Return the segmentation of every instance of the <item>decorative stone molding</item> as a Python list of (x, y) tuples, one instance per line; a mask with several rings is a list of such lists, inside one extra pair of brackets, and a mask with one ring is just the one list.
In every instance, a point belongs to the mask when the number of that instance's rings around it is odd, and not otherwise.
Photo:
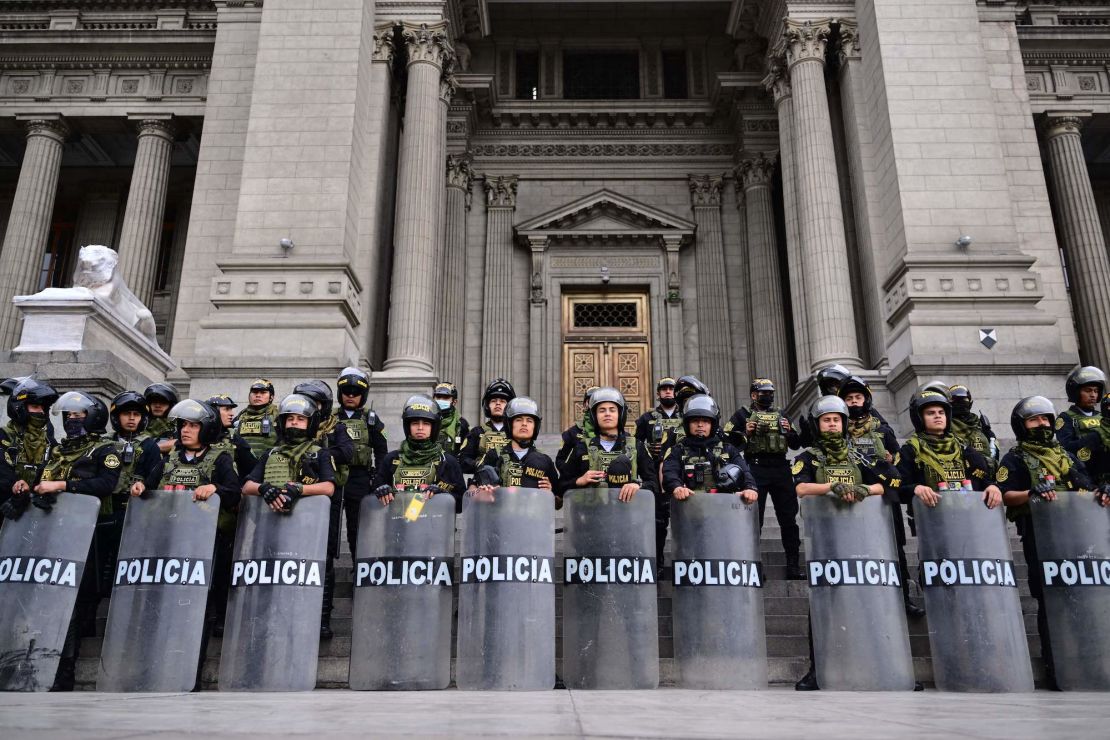
[(486, 177), (484, 183), (486, 194), (487, 208), (515, 208), (518, 182), (518, 177), (513, 175)]
[(303, 311), (307, 306), (333, 306), (339, 309), (353, 327), (360, 323), (362, 286), (347, 262), (317, 261), (291, 258), (266, 262), (231, 260), (219, 263), (220, 275), (211, 279), (209, 298), (216, 307), (222, 309), (258, 308), (265, 304), (267, 310), (278, 310), (279, 306), (291, 306)]
[(177, 128), (172, 119), (166, 118), (143, 118), (136, 121), (136, 127), (139, 136), (157, 136), (172, 142), (177, 132)]
[(669, 157), (720, 157), (733, 156), (734, 145), (726, 143), (695, 144), (669, 143), (650, 144), (638, 143), (622, 144), (618, 143), (584, 144), (478, 144), (471, 148), (476, 157), (534, 157), (539, 158), (594, 157), (641, 157), (646, 158)]
[(468, 154), (448, 155), (446, 164), (447, 170), (447, 187), (454, 187), (463, 191), (465, 198), (465, 206), (467, 210), (471, 209), (473, 173), (470, 163), (470, 158)]
[(784, 99), (791, 95), (791, 87), (785, 58), (781, 56), (773, 56), (768, 58), (767, 63), (768, 72), (762, 81), (763, 86), (772, 94), (776, 107)]
[(787, 18), (784, 22), (783, 36), (786, 43), (785, 49), (787, 63), (791, 67), (800, 62), (809, 61), (816, 61), (824, 63), (827, 44), (831, 31), (831, 19), (797, 21)]
[(441, 102), (449, 105), (454, 97), (458, 87), (457, 79), (453, 74), (446, 72), (441, 76), (439, 96)]
[(1043, 127), (1046, 140), (1060, 136), (1072, 134), (1079, 136), (1090, 114), (1049, 114), (1045, 116)]
[(448, 39), (446, 22), (430, 24), (424, 23), (418, 24), (402, 23), (402, 38), (406, 46), (408, 57), (408, 64), (423, 62), (432, 64), (442, 69), (447, 67), (449, 61), (453, 59), (453, 53)]
[(744, 190), (757, 187), (769, 187), (773, 176), (776, 160), (774, 155), (768, 156), (761, 153), (754, 157), (742, 160), (736, 169), (736, 175), (738, 182), (742, 184)]
[(854, 20), (844, 19), (838, 20), (839, 32), (839, 42), (838, 57), (842, 66), (850, 59), (860, 59), (860, 53), (858, 29), (858, 25)]
[(61, 117), (50, 117), (36, 118), (32, 117), (24, 120), (27, 137), (42, 136), (50, 138), (63, 144), (70, 133), (69, 127)]
[(391, 23), (376, 25), (373, 40), (374, 47), (372, 58), (373, 62), (379, 62), (392, 63), (395, 52), (395, 26)]
[(723, 175), (689, 175), (689, 187), (691, 194), (692, 204), (695, 208), (702, 207), (721, 207), (721, 195), (724, 179)]

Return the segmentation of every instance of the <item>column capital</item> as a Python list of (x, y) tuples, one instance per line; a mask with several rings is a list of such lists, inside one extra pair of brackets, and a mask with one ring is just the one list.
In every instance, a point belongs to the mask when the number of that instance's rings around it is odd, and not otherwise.
[(839, 60), (842, 66), (850, 59), (860, 59), (860, 53), (858, 27), (857, 21), (852, 19), (839, 19), (838, 23), (839, 29), (839, 45), (838, 54)]
[(518, 175), (505, 175), (503, 176), (487, 176), (484, 181), (484, 185), (486, 194), (487, 208), (505, 208), (514, 209), (516, 205), (516, 200), (518, 181)]
[(406, 22), (401, 24), (402, 32), (402, 38), (406, 46), (409, 65), (420, 62), (429, 63), (441, 69), (447, 68), (453, 58), (453, 54), (447, 34), (447, 20), (431, 24), (424, 23), (418, 24)]
[(136, 114), (127, 116), (135, 125), (139, 137), (148, 136), (157, 136), (172, 142), (176, 134), (177, 128), (171, 116), (154, 116)]
[(395, 27), (394, 23), (390, 22), (376, 25), (373, 35), (373, 41), (374, 47), (372, 57), (372, 61), (379, 62), (391, 63), (394, 57), (395, 49), (394, 35)]
[(785, 99), (790, 97), (792, 92), (788, 70), (784, 56), (778, 55), (767, 57), (767, 75), (762, 79), (762, 84), (772, 95), (776, 107)]
[(441, 77), (440, 82), (440, 88), (439, 95), (440, 101), (449, 106), (458, 88), (458, 82), (456, 76), (450, 72), (445, 71)]
[(755, 156), (743, 159), (736, 168), (736, 174), (737, 180), (742, 186), (745, 191), (759, 187), (769, 187), (772, 180), (776, 158), (774, 154), (768, 155), (759, 152)]
[(721, 195), (724, 179), (722, 175), (688, 175), (693, 207), (719, 207), (721, 203)]
[(447, 187), (455, 187), (466, 190), (470, 189), (473, 178), (473, 173), (471, 168), (469, 155), (465, 154), (453, 155), (455, 154), (449, 154), (446, 159)]
[(1065, 135), (1072, 135), (1079, 136), (1083, 128), (1092, 115), (1090, 111), (1047, 111), (1043, 116), (1041, 123), (1046, 140)]
[(793, 67), (797, 63), (805, 61), (816, 61), (824, 63), (827, 44), (831, 30), (831, 19), (825, 19), (798, 21), (786, 18), (784, 22), (783, 36), (785, 41), (786, 57), (789, 66)]
[(26, 136), (29, 138), (33, 136), (43, 136), (53, 139), (62, 144), (70, 133), (70, 128), (60, 114), (31, 114), (17, 116), (17, 120), (23, 123), (26, 130)]

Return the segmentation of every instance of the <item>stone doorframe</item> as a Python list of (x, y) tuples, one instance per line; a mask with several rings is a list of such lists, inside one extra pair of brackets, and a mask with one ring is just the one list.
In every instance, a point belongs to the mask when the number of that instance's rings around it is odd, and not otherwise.
[(561, 303), (565, 288), (597, 290), (606, 285), (619, 289), (646, 288), (648, 296), (652, 366), (657, 374), (673, 372), (685, 365), (679, 256), (682, 247), (694, 244), (695, 224), (605, 189), (514, 226), (518, 243), (531, 254), (529, 346), (529, 392), (542, 396), (536, 399), (549, 418), (558, 418), (561, 407), (562, 340)]

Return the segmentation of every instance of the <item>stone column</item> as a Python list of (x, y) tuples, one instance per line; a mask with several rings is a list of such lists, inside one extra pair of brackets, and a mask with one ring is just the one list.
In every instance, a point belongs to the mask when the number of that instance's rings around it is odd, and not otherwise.
[(513, 326), (515, 322), (512, 313), (512, 223), (516, 200), (518, 178), (514, 176), (486, 176), (485, 183), (487, 210), (487, 220), (483, 299), (482, 378), (486, 381), (495, 377), (510, 377), (512, 372)]
[(738, 171), (738, 181), (742, 183), (746, 210), (748, 254), (748, 287), (746, 292), (750, 302), (749, 314), (753, 322), (752, 362), (751, 369), (753, 375), (772, 379), (781, 390), (779, 394), (780, 404), (789, 399), (787, 334), (781, 287), (771, 190), (771, 181), (774, 169), (774, 160), (761, 155), (742, 161)]
[(665, 255), (667, 271), (667, 295), (665, 309), (668, 336), (667, 349), (668, 373), (678, 373), (685, 364), (683, 355), (684, 341), (682, 326), (682, 310), (680, 264), (680, 252), (686, 237), (672, 234), (663, 234), (660, 238)]
[(390, 303), (388, 355), (384, 370), (417, 375), (430, 375), (434, 372), (436, 315), (434, 309), (440, 299), (435, 269), (438, 264), (436, 208), (441, 202), (444, 177), (445, 141), (441, 135), (439, 109), (440, 83), (445, 62), (451, 53), (446, 32), (446, 22), (434, 24), (404, 24), (402, 34), (408, 53), (405, 121), (400, 144), (397, 182), (394, 250)]
[(809, 372), (832, 362), (859, 367), (855, 318), (852, 301), (851, 279), (837, 174), (829, 107), (824, 78), (826, 46), (830, 30), (829, 21), (794, 21), (787, 19), (785, 23), (786, 52), (793, 94), (793, 120), (796, 185), (811, 355)]
[(470, 209), (472, 174), (468, 158), (464, 155), (449, 155), (447, 159), (446, 216), (444, 252), (444, 268), (441, 276), (444, 282), (443, 300), (445, 313), (440, 335), (441, 357), (440, 378), (457, 384), (462, 385), (465, 326), (466, 213)]
[(11, 349), (19, 342), (21, 330), (21, 316), (12, 303), (12, 297), (36, 292), (44, 252), (52, 219), (65, 139), (70, 131), (60, 116), (30, 118), (26, 121), (27, 143), (0, 257), (0, 349)]
[[(447, 218), (447, 193), (446, 168), (443, 168), (444, 176), (438, 188), (439, 199), (435, 209), (437, 219), (435, 243), (437, 250), (437, 270), (441, 280), (448, 282), (446, 240)], [(440, 92), (438, 114), (438, 128), (443, 150), (446, 154), (448, 108), (458, 86), (454, 77), (446, 68), (440, 82)], [(437, 346), (436, 359), (436, 366), (440, 371), (440, 376), (444, 377), (443, 368), (447, 360), (447, 349), (442, 339), (448, 322), (447, 297), (445, 292), (441, 291), (435, 313)]]
[(734, 384), (731, 371), (732, 363), (731, 331), (728, 324), (724, 254), (720, 212), (723, 177), (719, 175), (690, 175), (689, 182), (696, 228), (695, 263), (697, 274), (697, 308), (700, 366), (703, 380), (714, 395), (722, 411), (735, 408)]
[(138, 122), (138, 145), (119, 243), (117, 250), (120, 255), (120, 270), (128, 286), (144, 305), (150, 306), (153, 295), (163, 223), (171, 159), (174, 143), (174, 125), (167, 118), (144, 118)]
[(1058, 229), (1061, 234), (1067, 260), (1067, 273), (1073, 293), (1072, 306), (1078, 328), (1083, 362), (1105, 368), (1110, 367), (1110, 294), (1106, 291), (1110, 283), (1110, 257), (1107, 252), (1081, 141), (1080, 130), (1088, 114), (1069, 113), (1056, 115), (1049, 113), (1046, 119), (1045, 132), (1053, 193), (1058, 216)]
[[(802, 379), (808, 374), (810, 366), (809, 330), (807, 313), (803, 263), (801, 252), (796, 189), (795, 143), (793, 137), (794, 116), (792, 92), (788, 70), (782, 57), (774, 57), (769, 60), (769, 74), (764, 80), (764, 85), (773, 95), (778, 115), (780, 148), (779, 159), (781, 163), (787, 252), (787, 263), (792, 311), (795, 352), (798, 372)], [(789, 384), (785, 377), (782, 382), (784, 387)]]

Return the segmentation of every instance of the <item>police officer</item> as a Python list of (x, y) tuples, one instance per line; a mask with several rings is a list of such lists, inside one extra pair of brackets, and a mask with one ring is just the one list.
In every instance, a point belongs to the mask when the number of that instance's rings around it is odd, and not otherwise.
[(444, 450), (439, 441), (439, 425), (441, 419), (438, 406), (429, 397), (418, 395), (409, 398), (402, 410), (402, 421), (405, 437), (399, 449), (389, 452), (379, 465), (378, 474), (379, 485), (374, 492), (383, 506), (391, 503), (396, 491), (421, 488), (429, 497), (439, 494), (451, 494), (459, 504), (465, 486), (459, 461)]
[(247, 478), (242, 490), (243, 495), (259, 495), (272, 510), (279, 513), (291, 513), (297, 501), (303, 496), (318, 495), (332, 496), (335, 490), (335, 477), (331, 454), (328, 448), (320, 444), (319, 429), (320, 410), (315, 401), (306, 396), (295, 393), (285, 397), (278, 406), (278, 445), (265, 452)]
[(373, 488), (376, 467), (388, 452), (383, 423), (376, 413), (365, 408), (368, 399), (369, 375), (355, 367), (346, 367), (337, 378), (337, 388), (339, 395), (339, 407), (335, 413), (337, 424), (342, 423), (355, 448), (352, 459), (342, 472), (337, 471), (337, 485), (341, 487), (342, 504), (346, 515), (348, 544), (353, 558), (357, 557), (357, 546), (360, 505)]
[(839, 395), (840, 385), (852, 375), (846, 368), (838, 364), (833, 364), (820, 368), (815, 375), (815, 379), (821, 396), (830, 395)]
[(433, 399), (440, 409), (441, 420), (440, 425), (440, 443), (448, 454), (456, 455), (470, 432), (470, 424), (461, 414), (457, 408), (458, 390), (454, 383), (448, 382), (440, 382), (433, 388)]
[(603, 386), (591, 394), (589, 414), (596, 433), (591, 438), (579, 440), (568, 458), (557, 462), (559, 476), (564, 495), (567, 490), (591, 487), (620, 489), (619, 500), (630, 502), (641, 486), (655, 493), (658, 487), (655, 465), (643, 444), (625, 431), (627, 412), (624, 396), (615, 388)]
[(1066, 380), (1065, 388), (1068, 400), (1072, 405), (1057, 417), (1055, 423), (1056, 435), (1062, 445), (1070, 452), (1075, 453), (1082, 447), (1093, 444), (1092, 434), (1100, 424), (1099, 401), (1106, 392), (1106, 377), (1101, 369), (1091, 366), (1085, 366), (1071, 372)]
[(561, 508), (562, 503), (558, 472), (552, 459), (535, 448), (535, 441), (538, 437), (542, 420), (538, 405), (533, 399), (521, 396), (510, 401), (505, 412), (505, 419), (510, 435), (510, 443), (498, 451), (490, 450), (479, 463), (475, 477), (482, 493), (490, 494), (496, 486), (534, 488), (552, 491), (556, 496), (556, 508)]
[(459, 459), (463, 472), (470, 474), (475, 472), (477, 462), (491, 449), (499, 451), (508, 443), (508, 435), (505, 427), (504, 412), (507, 405), (517, 394), (509, 381), (503, 378), (495, 378), (486, 388), (482, 398), (483, 408), (487, 421), (480, 426), (471, 429), (459, 452)]
[(562, 445), (555, 459), (562, 460), (572, 454), (577, 443), (581, 439), (592, 437), (594, 432), (589, 412), (590, 395), (600, 387), (592, 384), (586, 388), (583, 395), (582, 412), (579, 421), (562, 431), (561, 436)]
[(172, 386), (162, 383), (155, 383), (148, 386), (143, 393), (148, 405), (150, 416), (147, 428), (147, 433), (156, 440), (162, 453), (167, 455), (174, 446), (174, 423), (168, 419), (168, 413), (173, 406), (177, 404), (179, 399), (176, 391)]
[(235, 433), (249, 444), (256, 459), (277, 443), (275, 392), (272, 382), (264, 378), (258, 378), (251, 383), (248, 394), (248, 406), (235, 417), (234, 423)]
[(1097, 437), (1091, 440), (1094, 444), (1089, 447), (1083, 447), (1076, 453), (1078, 458), (1086, 465), (1090, 476), (1100, 492), (1110, 496), (1110, 393), (1105, 393), (1102, 398), (1100, 405), (1101, 422), (1097, 430)]
[(953, 432), (964, 445), (976, 450), (985, 458), (989, 466), (989, 472), (993, 476), (998, 464), (999, 452), (996, 436), (985, 413), (972, 411), (974, 401), (971, 392), (966, 386), (957, 384), (949, 387), (949, 396), (953, 410), (952, 427)]
[[(15, 377), (7, 378), (0, 382), (0, 396), (10, 397), (14, 391), (15, 387), (29, 376)], [(0, 416), (0, 421), (6, 424), (9, 418), (4, 407), (0, 407), (3, 412), (3, 416)]]
[[(851, 412), (843, 399), (833, 394), (816, 399), (811, 408), (808, 421), (815, 434), (815, 442), (795, 458), (791, 471), (797, 497), (831, 495), (848, 504), (858, 503), (870, 496), (892, 493), (900, 483), (893, 468), (883, 460), (874, 465), (864, 463), (859, 454), (853, 454), (849, 441), (848, 427)], [(815, 670), (811, 628), (809, 634), (810, 668), (806, 675), (794, 685), (797, 691), (819, 690)]]
[(657, 404), (655, 408), (644, 413), (637, 419), (635, 429), (636, 438), (644, 442), (653, 458), (657, 460), (662, 460), (662, 441), (667, 431), (672, 430), (682, 425), (682, 414), (675, 396), (676, 380), (670, 377), (665, 377), (660, 379), (657, 385)]
[(28, 377), (17, 384), (6, 402), (8, 422), (0, 432), (0, 517), (17, 519), (29, 502), (31, 489), (38, 483), (51, 449), (55, 443), (49, 418), (50, 408), (58, 400), (58, 394), (51, 386)]
[(130, 489), (135, 482), (144, 480), (161, 470), (162, 455), (157, 442), (145, 432), (149, 419), (146, 399), (136, 391), (124, 391), (113, 398), (109, 408), (110, 423), (115, 433), (109, 438), (116, 443), (117, 454), (121, 461), (118, 484), (113, 494), (120, 508), (125, 508)]
[(724, 433), (736, 448), (743, 449), (746, 459), (758, 486), (760, 524), (762, 528), (768, 494), (772, 497), (786, 557), (786, 579), (799, 580), (804, 577), (799, 564), (800, 535), (797, 523), (798, 503), (786, 455), (788, 450), (797, 448), (800, 444), (798, 435), (787, 418), (774, 406), (775, 386), (769, 378), (755, 378), (750, 386), (751, 407), (738, 409), (724, 428)]
[(681, 501), (697, 493), (720, 491), (739, 495), (745, 503), (754, 503), (758, 497), (757, 484), (738, 449), (719, 435), (720, 415), (716, 402), (708, 395), (695, 395), (686, 402), (682, 417), (685, 434), (682, 440), (669, 448), (663, 461), (663, 490), (665, 495)]
[[(677, 379), (675, 389), (675, 396), (677, 408), (681, 411), (687, 401), (695, 395), (711, 395), (709, 388), (694, 375), (683, 375)], [(680, 424), (665, 431), (660, 446), (659, 456), (654, 459), (660, 464), (667, 450), (683, 438), (685, 434), (685, 427)], [(657, 476), (661, 476), (661, 464), (656, 471)], [(718, 430), (718, 434), (723, 434), (722, 430)]]
[(330, 625), (330, 618), (333, 607), (335, 576), (335, 560), (338, 556), (343, 505), (343, 487), (347, 481), (349, 466), (355, 456), (355, 446), (347, 431), (346, 423), (332, 411), (333, 398), (330, 386), (324, 380), (313, 379), (297, 384), (294, 388), (294, 394), (300, 394), (314, 401), (317, 407), (317, 417), (315, 421), (315, 444), (328, 450), (330, 462), (333, 467), (334, 490), (330, 494), (329, 526), (321, 625), (320, 634), (323, 639), (330, 639), (333, 635)]
[(248, 442), (238, 435), (234, 433), (235, 409), (237, 405), (228, 394), (216, 394), (206, 399), (206, 403), (210, 405), (215, 410), (220, 421), (221, 429), (217, 439), (213, 444), (216, 449), (228, 451), (232, 454), (238, 477), (242, 482), (253, 469), (258, 460)]
[[(1015, 405), (1011, 415), (1011, 424), (1017, 443), (1002, 459), (995, 476), (1010, 520), (1015, 522), (1028, 568), (1030, 590), (1038, 604), (1037, 619), (1047, 686), (1056, 689), (1051, 643), (1044, 603), (1043, 573), (1037, 552), (1035, 530), (1029, 507), (1030, 498), (1038, 498), (1047, 502), (1055, 500), (1058, 492), (1095, 489), (1083, 463), (1062, 445), (1053, 432), (1056, 419), (1055, 409), (1049, 400), (1040, 396), (1025, 397)], [(1099, 495), (1099, 501), (1104, 507), (1110, 502), (1110, 497)]]

